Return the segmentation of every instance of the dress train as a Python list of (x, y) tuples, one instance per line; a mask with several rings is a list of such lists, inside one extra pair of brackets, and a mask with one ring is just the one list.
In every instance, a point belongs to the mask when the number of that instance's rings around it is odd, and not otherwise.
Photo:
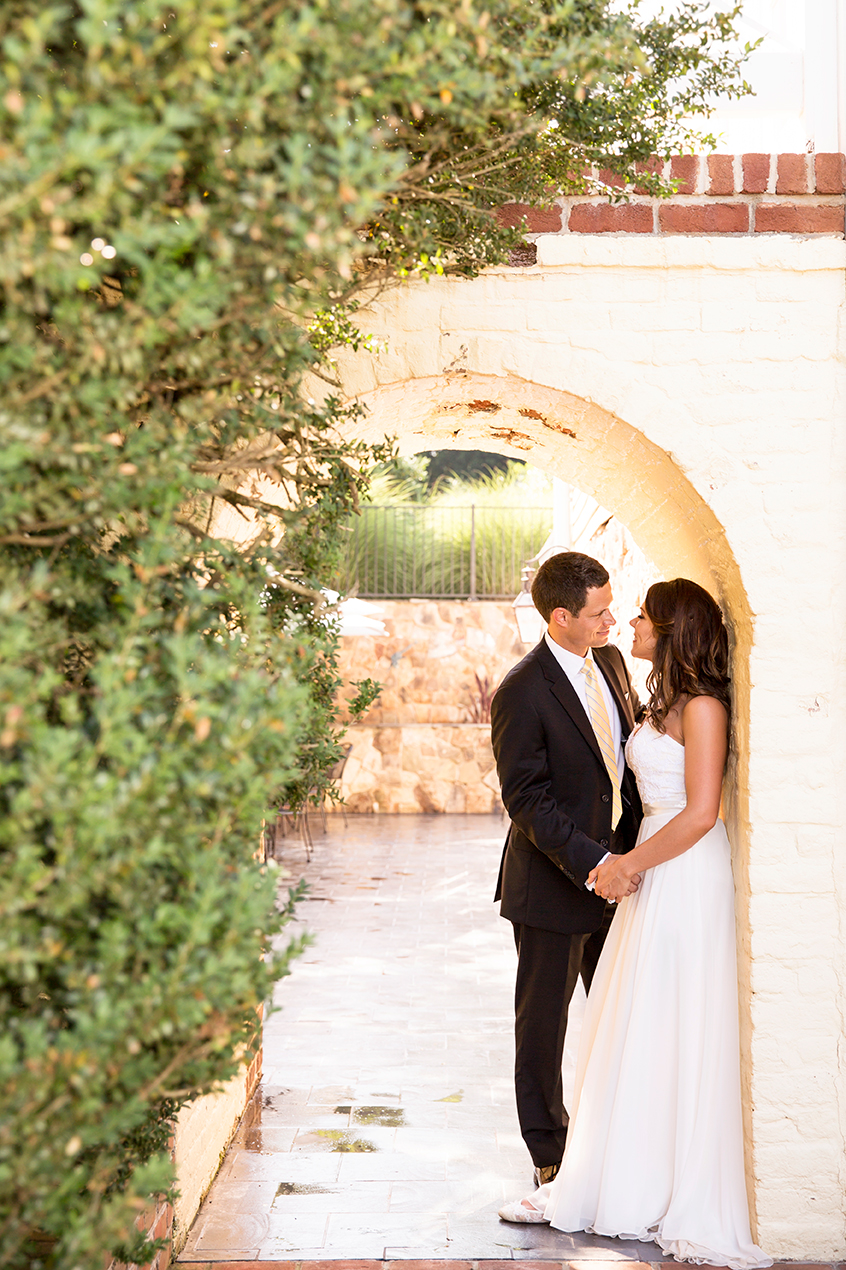
[[(730, 846), (720, 820), (693, 848), (645, 872), (639, 890), (620, 904), (601, 955), (586, 1005), (566, 1152), (557, 1178), (529, 1198), (554, 1228), (653, 1241), (678, 1260), (750, 1270), (773, 1264), (751, 1239), (743, 1159), (734, 902)], [(646, 811), (639, 838), (642, 842), (674, 817), (684, 804), (683, 746), (645, 724), (628, 740), (627, 759), (637, 776)]]

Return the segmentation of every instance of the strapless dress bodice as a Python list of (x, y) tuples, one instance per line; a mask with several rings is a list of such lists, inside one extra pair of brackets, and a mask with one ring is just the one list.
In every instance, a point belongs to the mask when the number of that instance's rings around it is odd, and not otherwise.
[(649, 722), (643, 722), (629, 737), (626, 746), (626, 761), (636, 778), (639, 791), (646, 815), (673, 809), (680, 809), (686, 805), (686, 792), (684, 778), (684, 747), (667, 734), (658, 732)]

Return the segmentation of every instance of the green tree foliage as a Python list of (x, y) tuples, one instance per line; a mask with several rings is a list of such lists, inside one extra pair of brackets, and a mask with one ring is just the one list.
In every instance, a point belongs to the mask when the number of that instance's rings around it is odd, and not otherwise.
[[(734, 23), (741, 6), (714, 12), (709, 0), (684, 0), (670, 12), (641, 20), (638, 0), (627, 6), (598, 0), (430, 0), (402, 7), (410, 32), (433, 50), (422, 71), (415, 65), (412, 101), (404, 103), (392, 71), (372, 49), (368, 102), (382, 129), (382, 143), (403, 157), (403, 172), (367, 228), (374, 257), (401, 275), (449, 272), (472, 277), (485, 265), (499, 262), (520, 237), (519, 231), (491, 228), (490, 208), (512, 201), (542, 206), (560, 193), (601, 192), (618, 201), (631, 186), (657, 195), (673, 192), (649, 162), (652, 156), (713, 144), (713, 137), (696, 129), (690, 121), (711, 112), (714, 94), (737, 97), (750, 91), (739, 70), (751, 47), (738, 47)], [(374, 23), (368, 43), (373, 46), (397, 19), (392, 15)], [(606, 173), (604, 183), (595, 187), (585, 174), (592, 165)]]
[[(0, 11), (0, 742), (0, 1260), (24, 1265), (32, 1231), (54, 1238), (57, 1268), (101, 1267), (104, 1249), (145, 1260), (133, 1220), (148, 1193), (167, 1193), (172, 1183), (164, 1142), (177, 1107), (231, 1073), (256, 1040), (256, 1007), (297, 946), (272, 962), (259, 957), (291, 912), (275, 910), (276, 879), (253, 855), (260, 819), (276, 797), (307, 798), (336, 756), (334, 630), (314, 598), (336, 564), (344, 519), (357, 504), (373, 454), (339, 439), (337, 428), (355, 421), (332, 378), (331, 346), (362, 343), (350, 305), (362, 284), (435, 269), (471, 274), (503, 256), (520, 232), (497, 227), (490, 206), (510, 198), (540, 200), (596, 158), (623, 172), (673, 134), (670, 124), (707, 89), (735, 82), (734, 66), (710, 51), (728, 23), (687, 5), (683, 17), (642, 25), (600, 0), (104, 0), (6, 0)], [(236, 550), (219, 509), (243, 524)], [(689, 100), (673, 96), (672, 77), (683, 70)]]
[(524, 466), (522, 460), (509, 459), (502, 455), (476, 450), (468, 451), (439, 451), (430, 453), (426, 475), (427, 488), (435, 487), (441, 482), (472, 482), (479, 478), (509, 471)]

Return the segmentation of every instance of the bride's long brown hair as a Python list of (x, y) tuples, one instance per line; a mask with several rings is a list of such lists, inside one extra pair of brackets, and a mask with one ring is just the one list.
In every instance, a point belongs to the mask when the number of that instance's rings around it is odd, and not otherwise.
[(663, 733), (667, 714), (682, 697), (711, 696), (722, 702), (729, 714), (731, 707), (728, 662), (728, 637), (719, 607), (707, 591), (693, 581), (680, 578), (670, 581), (654, 583), (649, 589), (643, 604), (643, 611), (654, 627), (656, 639), (653, 667), (647, 678), (647, 687), (651, 695), (648, 707), (649, 719)]

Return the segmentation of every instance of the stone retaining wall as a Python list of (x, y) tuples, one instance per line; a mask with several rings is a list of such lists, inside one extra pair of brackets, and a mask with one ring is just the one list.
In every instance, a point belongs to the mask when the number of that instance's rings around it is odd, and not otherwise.
[(419, 724), (351, 727), (347, 735), (353, 746), (341, 784), (341, 791), (349, 811), (395, 813), (486, 813), (500, 809), (499, 787), (491, 748), (489, 724), (465, 723), (461, 724)]
[(376, 611), (386, 625), (386, 635), (343, 637), (339, 667), (346, 684), (369, 675), (383, 685), (380, 697), (362, 724), (350, 728), (345, 739), (352, 745), (340, 789), (350, 812), (430, 813), (439, 812), (487, 813), (499, 807), (499, 790), (490, 743), (489, 697), (504, 675), (524, 654), (510, 603), (424, 600), (380, 601)]
[(367, 725), (458, 724), (487, 722), (481, 693), (490, 693), (526, 650), (519, 638), (510, 602), (411, 599), (399, 601), (375, 601), (374, 615), (384, 620), (386, 635), (342, 637), (339, 667), (345, 684), (368, 676), (382, 684), (381, 695), (364, 720)]

